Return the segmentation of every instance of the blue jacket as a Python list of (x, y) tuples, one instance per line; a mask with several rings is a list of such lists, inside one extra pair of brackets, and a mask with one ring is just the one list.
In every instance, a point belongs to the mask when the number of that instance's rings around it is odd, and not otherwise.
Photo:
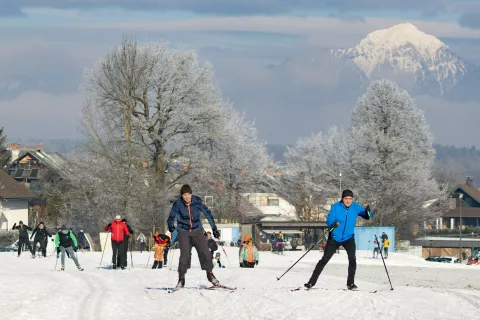
[(348, 240), (354, 236), (354, 231), (356, 222), (358, 215), (365, 219), (370, 220), (368, 214), (362, 206), (355, 202), (353, 202), (348, 209), (341, 200), (332, 206), (326, 219), (326, 223), (329, 228), (336, 222), (340, 222), (340, 225), (330, 233), (330, 238), (338, 242), (343, 242)]
[(181, 197), (176, 200), (172, 206), (170, 214), (167, 221), (168, 226), (173, 226), (176, 218), (177, 224), (177, 229), (179, 232), (184, 231), (196, 231), (203, 230), (203, 226), (200, 217), (201, 211), (209, 222), (213, 232), (217, 229), (213, 216), (213, 215), (209, 209), (204, 203), (200, 197), (192, 195), (191, 203), (187, 205)]

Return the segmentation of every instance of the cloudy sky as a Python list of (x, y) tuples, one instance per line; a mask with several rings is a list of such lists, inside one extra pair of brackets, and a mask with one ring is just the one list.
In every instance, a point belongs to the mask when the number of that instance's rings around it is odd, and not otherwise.
[[(209, 0), (0, 0), (0, 126), (4, 126), (10, 138), (80, 138), (77, 130), (83, 100), (82, 77), (84, 68), (90, 68), (110, 50), (121, 43), (123, 35), (134, 36), (139, 42), (164, 40), (174, 45), (187, 45), (197, 49), (202, 60), (207, 60), (214, 64), (216, 77), (223, 94), (236, 108), (245, 112), (248, 119), (255, 120), (261, 138), (271, 143), (285, 144), (295, 142), (299, 137), (327, 129), (332, 125), (347, 125), (354, 102), (339, 99), (330, 93), (328, 67), (318, 62), (328, 48), (353, 46), (372, 31), (408, 21), (423, 31), (438, 37), (460, 56), (476, 65), (480, 65), (480, 1), (474, 0)], [(452, 103), (436, 98), (422, 96), (416, 98), (418, 106), (424, 110), (439, 143), (461, 145), (477, 144), (480, 134), (477, 122), (480, 117), (480, 101)], [(285, 65), (286, 61), (291, 62), (284, 68), (271, 67)]]

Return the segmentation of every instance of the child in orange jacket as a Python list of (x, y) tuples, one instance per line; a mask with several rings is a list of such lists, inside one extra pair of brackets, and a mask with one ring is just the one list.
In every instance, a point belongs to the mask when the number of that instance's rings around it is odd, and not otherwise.
[(154, 252), (154, 263), (152, 269), (157, 269), (155, 268), (162, 269), (163, 267), (163, 259), (164, 249), (166, 245), (166, 241), (161, 239), (157, 236), (156, 241), (156, 242), (153, 248), (152, 249)]

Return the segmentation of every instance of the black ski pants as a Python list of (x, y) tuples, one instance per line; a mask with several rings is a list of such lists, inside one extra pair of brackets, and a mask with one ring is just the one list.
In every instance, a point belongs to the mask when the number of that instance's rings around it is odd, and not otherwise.
[(155, 260), (153, 265), (152, 269), (158, 269), (156, 268), (161, 269), (163, 266), (163, 261), (159, 261)]
[(114, 265), (118, 265), (120, 267), (124, 266), (124, 241), (116, 241), (112, 240), (111, 242), (113, 254), (112, 258), (112, 262)]
[(34, 250), (33, 252), (30, 242), (28, 238), (19, 238), (18, 245), (18, 255), (22, 254), (21, 253), (22, 247), (25, 245), (29, 250), (32, 254), (34, 254)]
[(165, 267), (167, 264), (168, 259), (169, 246), (167, 246), (164, 249), (163, 256), (163, 260)]
[(183, 279), (189, 267), (189, 263), (191, 254), (190, 240), (193, 244), (197, 252), (200, 264), (207, 272), (211, 272), (213, 268), (213, 262), (211, 258), (211, 254), (207, 244), (207, 241), (203, 230), (201, 231), (179, 231), (177, 238), (179, 243), (180, 251), (180, 258), (178, 270), (179, 278)]
[(36, 238), (35, 236), (34, 240), (32, 254), (35, 255), (36, 249), (36, 244), (39, 243), (40, 245), (40, 249), (42, 253), (43, 256), (46, 257), (46, 245), (47, 239), (43, 238)]
[(338, 242), (332, 239), (329, 239), (325, 248), (324, 254), (321, 260), (317, 264), (311, 277), (309, 281), (310, 284), (315, 285), (321, 273), (326, 265), (337, 250), (340, 246), (344, 247), (347, 253), (349, 264), (348, 268), (348, 272), (347, 285), (354, 284), (354, 281), (356, 269), (356, 246), (354, 236), (348, 240), (343, 242)]
[(130, 237), (126, 237), (124, 241), (124, 245), (122, 253), (123, 257), (123, 265), (120, 259), (120, 253), (117, 261), (117, 266), (120, 266), (127, 267), (128, 257), (129, 238)]

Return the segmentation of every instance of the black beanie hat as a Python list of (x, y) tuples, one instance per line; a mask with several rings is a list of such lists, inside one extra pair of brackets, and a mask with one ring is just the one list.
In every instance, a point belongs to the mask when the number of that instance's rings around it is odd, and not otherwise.
[(190, 186), (187, 184), (186, 184), (182, 186), (180, 190), (180, 195), (182, 195), (186, 193), (188, 193), (192, 194), (192, 190)]
[(351, 190), (347, 189), (343, 191), (342, 194), (342, 200), (345, 197), (352, 197), (353, 199), (353, 192)]

